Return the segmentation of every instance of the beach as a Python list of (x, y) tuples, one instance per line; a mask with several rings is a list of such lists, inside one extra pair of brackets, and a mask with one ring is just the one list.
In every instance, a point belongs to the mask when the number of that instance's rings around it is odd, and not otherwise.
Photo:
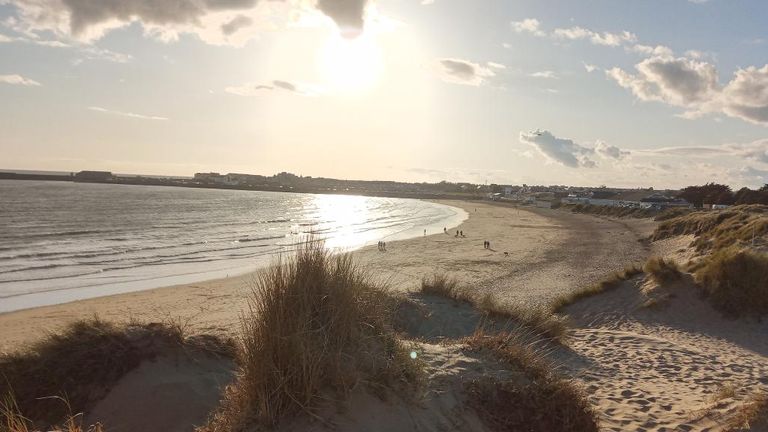
[[(519, 311), (547, 307), (558, 298), (596, 284), (630, 264), (640, 265), (653, 255), (671, 257), (681, 263), (689, 258), (691, 235), (653, 242), (647, 240), (657, 223), (650, 219), (617, 219), (578, 214), (561, 210), (511, 206), (494, 202), (439, 201), (465, 210), (470, 217), (452, 230), (433, 229), (420, 237), (386, 243), (386, 250), (371, 246), (352, 252), (357, 263), (373, 277), (426, 311), (414, 334), (434, 391), (449, 399), (428, 399), (427, 408), (419, 410), (415, 422), (424, 424), (424, 430), (440, 430), (440, 423), (458, 421), (451, 408), (461, 404), (465, 382), (487, 376), (489, 367), (506, 377), (507, 369), (469, 353), (461, 343), (484, 321), (480, 312), (467, 303), (420, 293), (422, 279), (445, 274), (475, 298), (491, 297), (497, 305), (512, 305)], [(584, 391), (588, 402), (595, 409), (601, 430), (671, 430), (716, 431), (756, 394), (768, 388), (768, 346), (766, 322), (726, 319), (703, 300), (694, 285), (686, 281), (660, 288), (646, 277), (629, 277), (612, 290), (577, 302), (560, 311), (569, 323), (562, 344), (548, 344), (544, 351), (558, 372)], [(246, 309), (254, 273), (244, 275), (142, 291), (0, 314), (0, 351), (12, 352), (78, 319), (97, 316), (108, 321), (172, 322), (183, 327), (188, 334), (237, 336), (241, 314)], [(400, 421), (399, 410), (411, 410), (401, 405), (385, 405), (365, 397), (352, 400), (382, 417), (381, 430)], [(137, 377), (127, 379), (127, 386), (159, 385), (158, 372), (138, 371)], [(348, 431), (369, 425), (369, 417), (353, 415), (340, 419), (349, 423)], [(181, 373), (176, 391), (182, 395), (191, 378)], [(126, 391), (116, 401), (133, 400), (138, 390)], [(209, 376), (207, 371), (197, 371), (189, 376)], [(216, 386), (210, 399), (216, 402)], [(124, 402), (116, 402), (119, 413)]]
[[(532, 305), (543, 303), (561, 294), (596, 281), (628, 263), (645, 260), (648, 251), (638, 240), (650, 231), (652, 224), (646, 221), (616, 221), (546, 209), (518, 208), (487, 202), (457, 201), (438, 201), (443, 204), (461, 208), (469, 214), (469, 219), (447, 233), (435, 228), (425, 236), (399, 241), (387, 242), (387, 252), (381, 252), (373, 245), (354, 252), (358, 262), (393, 290), (403, 292), (417, 289), (422, 278), (437, 272), (446, 272), (463, 284), (489, 292), (503, 300)], [(108, 320), (124, 321), (134, 319), (153, 321), (177, 320), (197, 332), (230, 333), (236, 328), (241, 311), (245, 308), (253, 273), (238, 276), (90, 299), (0, 314), (0, 351), (11, 351), (75, 320), (95, 316)], [(490, 241), (490, 249), (483, 249), (484, 240)], [(464, 232), (464, 237), (455, 237), (456, 230)]]

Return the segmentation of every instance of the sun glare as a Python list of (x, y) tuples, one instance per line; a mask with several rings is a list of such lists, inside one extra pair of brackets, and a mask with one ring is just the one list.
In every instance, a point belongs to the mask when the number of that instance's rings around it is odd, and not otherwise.
[(331, 36), (321, 53), (321, 65), (327, 84), (336, 91), (347, 93), (356, 93), (370, 89), (378, 82), (383, 68), (380, 51), (373, 36), (365, 33), (356, 38), (345, 38), (339, 35)]

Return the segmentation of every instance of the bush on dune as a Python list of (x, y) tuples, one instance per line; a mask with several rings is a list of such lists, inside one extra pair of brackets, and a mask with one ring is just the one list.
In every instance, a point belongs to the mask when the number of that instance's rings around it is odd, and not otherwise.
[(657, 283), (661, 285), (673, 282), (678, 280), (683, 276), (678, 266), (674, 261), (660, 257), (651, 257), (646, 263), (642, 269)]
[(625, 267), (622, 271), (614, 272), (606, 278), (599, 282), (586, 288), (569, 293), (558, 298), (551, 303), (551, 307), (552, 313), (561, 313), (564, 308), (582, 299), (594, 296), (619, 287), (623, 282), (643, 272), (641, 267), (633, 264)]
[(490, 292), (483, 296), (472, 295), (469, 291), (460, 287), (457, 281), (443, 274), (436, 274), (429, 278), (422, 279), (421, 292), (428, 295), (435, 295), (469, 303), (475, 308), (491, 317), (503, 320), (510, 319), (525, 326), (532, 331), (541, 336), (555, 340), (559, 340), (565, 335), (567, 328), (564, 322), (553, 315), (549, 309), (544, 307), (523, 307), (518, 305), (499, 302)]
[(750, 243), (753, 238), (759, 240), (768, 233), (768, 206), (760, 205), (742, 205), (719, 211), (699, 211), (663, 221), (656, 229), (650, 239), (654, 241), (682, 235), (696, 235), (693, 245), (700, 251), (713, 250), (713, 251), (734, 245), (745, 245)]
[(730, 432), (763, 431), (768, 429), (768, 393), (763, 392), (754, 395), (743, 405), (738, 409), (733, 417), (727, 422), (725, 431)]
[(227, 389), (221, 406), (202, 431), (239, 431), (254, 425), (271, 426), (290, 415), (303, 412), (311, 415), (327, 401), (342, 399), (358, 384), (366, 384), (375, 391), (412, 384), (419, 378), (419, 366), (395, 337), (390, 322), (394, 300), (384, 288), (374, 283), (368, 275), (354, 264), (349, 255), (331, 255), (320, 242), (309, 241), (299, 247), (295, 255), (260, 273), (255, 281), (249, 303), (249, 312), (242, 317), (242, 331), (238, 351), (239, 374), (235, 382)]
[(560, 377), (554, 372), (556, 368), (537, 350), (531, 344), (526, 342), (528, 336), (514, 333), (487, 335), (480, 330), (476, 334), (465, 340), (469, 349), (473, 351), (485, 351), (509, 365), (511, 371), (519, 371), (523, 374), (506, 381), (489, 378), (465, 383), (470, 403), (476, 410), (483, 421), (496, 430), (543, 432), (548, 431), (575, 432), (590, 432), (599, 430), (597, 416), (582, 390), (571, 381)]
[(0, 397), (6, 398), (4, 414), (0, 414), (0, 421), (9, 422), (9, 416), (15, 412), (21, 418), (21, 414), (35, 420), (34, 427), (45, 427), (55, 424), (61, 424), (71, 417), (70, 412), (82, 412), (91, 404), (99, 400), (124, 375), (145, 360), (151, 359), (170, 348), (189, 347), (227, 355), (232, 349), (228, 342), (212, 337), (201, 338), (185, 337), (182, 327), (176, 324), (153, 323), (147, 324), (133, 323), (122, 325), (93, 318), (74, 322), (57, 333), (52, 333), (21, 351), (0, 355)]
[(731, 247), (716, 252), (702, 261), (695, 270), (696, 279), (702, 285), (709, 300), (713, 306), (728, 316), (736, 317), (748, 315), (759, 316), (768, 314), (768, 254), (757, 252), (747, 249), (742, 249)]

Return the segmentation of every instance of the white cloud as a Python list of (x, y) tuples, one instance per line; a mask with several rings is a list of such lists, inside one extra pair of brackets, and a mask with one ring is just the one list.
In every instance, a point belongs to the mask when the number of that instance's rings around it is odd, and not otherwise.
[(507, 69), (507, 66), (503, 64), (498, 63), (489, 61), (489, 62), (486, 63), (488, 67), (489, 67), (501, 70)]
[(549, 70), (544, 70), (546, 71), (541, 71), (535, 72), (530, 74), (531, 77), (549, 79), (558, 79), (558, 78), (557, 74), (553, 71)]
[(537, 19), (531, 18), (527, 18), (521, 21), (514, 21), (510, 24), (514, 32), (521, 33), (528, 33), (532, 34), (536, 36), (542, 37), (547, 34), (540, 29), (540, 23)]
[(267, 84), (248, 83), (238, 86), (231, 86), (224, 89), (226, 93), (242, 96), (253, 96), (265, 91), (278, 90), (305, 96), (316, 96), (321, 93), (319, 88), (312, 86), (281, 80), (274, 80)]
[(628, 89), (640, 100), (662, 102), (686, 109), (678, 116), (689, 119), (697, 118), (710, 113), (720, 113), (757, 124), (768, 125), (768, 65), (758, 68), (753, 66), (737, 71), (733, 79), (724, 86), (719, 85), (717, 70), (713, 64), (703, 61), (682, 57), (677, 58), (660, 56), (656, 56), (644, 60), (636, 65), (637, 74), (629, 73), (619, 68), (613, 68), (605, 72), (607, 76), (615, 81), (621, 86)]
[(611, 145), (607, 144), (602, 141), (597, 141), (595, 148), (595, 152), (602, 157), (606, 159), (613, 159), (620, 160), (631, 154), (629, 151), (622, 150), (618, 147)]
[(600, 69), (598, 66), (592, 64), (584, 63), (583, 64), (583, 65), (586, 71), (590, 73)]
[(22, 76), (17, 74), (13, 74), (11, 75), (0, 75), (0, 83), (8, 84), (12, 85), (33, 86), (40, 86), (41, 84), (36, 81)]
[(104, 108), (96, 106), (92, 106), (87, 109), (97, 112), (114, 115), (131, 118), (147, 120), (155, 120), (164, 121), (169, 119), (165, 117), (139, 114), (130, 112), (117, 111)]
[(593, 44), (607, 46), (619, 46), (626, 42), (633, 42), (637, 40), (636, 35), (627, 31), (623, 31), (619, 33), (602, 32), (602, 33), (594, 31), (578, 26), (567, 28), (557, 28), (552, 32), (552, 36), (556, 38), (574, 40), (587, 39)]
[(438, 59), (439, 74), (444, 81), (452, 83), (459, 84), (478, 86), (486, 82), (487, 79), (496, 75), (491, 69), (470, 61), (452, 58)]
[(10, 37), (3, 34), (0, 34), (0, 43), (5, 43), (12, 42), (14, 39)]
[(637, 53), (648, 56), (654, 56), (671, 57), (675, 55), (672, 49), (666, 46), (660, 45), (652, 46), (640, 44), (636, 44), (627, 48), (629, 51)]
[(569, 139), (557, 138), (548, 131), (538, 131), (534, 132), (520, 132), (520, 142), (532, 146), (543, 156), (549, 161), (565, 166), (573, 168), (583, 167), (592, 168), (597, 164), (589, 157), (595, 153), (594, 149), (582, 146)]

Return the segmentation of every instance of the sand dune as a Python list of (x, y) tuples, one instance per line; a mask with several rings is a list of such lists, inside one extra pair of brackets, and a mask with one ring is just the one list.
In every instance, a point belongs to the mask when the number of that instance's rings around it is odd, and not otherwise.
[(616, 290), (581, 301), (566, 309), (576, 327), (571, 331), (569, 340), (573, 351), (563, 353), (560, 360), (567, 371), (587, 386), (594, 403), (598, 405), (604, 427), (608, 430), (627, 430), (650, 431), (679, 430), (694, 431), (721, 430), (729, 415), (755, 392), (768, 390), (768, 324), (747, 320), (729, 320), (724, 318), (700, 297), (696, 287), (685, 281), (666, 288), (675, 294), (648, 308), (648, 299), (659, 293), (646, 294), (649, 282), (640, 277), (626, 282)]

